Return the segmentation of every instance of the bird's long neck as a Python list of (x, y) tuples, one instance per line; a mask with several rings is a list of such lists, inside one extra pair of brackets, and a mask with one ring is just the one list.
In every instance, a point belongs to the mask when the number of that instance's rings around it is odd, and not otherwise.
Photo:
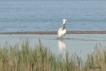
[(63, 30), (67, 28), (66, 27), (64, 23), (63, 26)]
[(65, 24), (65, 21), (63, 21), (63, 24)]

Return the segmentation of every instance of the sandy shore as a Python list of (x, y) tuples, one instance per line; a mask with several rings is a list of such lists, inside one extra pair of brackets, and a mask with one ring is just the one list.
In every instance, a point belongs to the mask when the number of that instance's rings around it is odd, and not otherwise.
[[(57, 34), (57, 31), (52, 31), (46, 32), (40, 31), (42, 32), (0, 32), (0, 34), (38, 34), (42, 35), (47, 34), (52, 35), (53, 34)], [(106, 31), (67, 31), (66, 35), (67, 34), (106, 34)]]

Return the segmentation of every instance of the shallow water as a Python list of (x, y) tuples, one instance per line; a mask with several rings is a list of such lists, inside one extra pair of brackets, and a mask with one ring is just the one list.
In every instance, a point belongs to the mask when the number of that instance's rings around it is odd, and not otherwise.
[(65, 38), (62, 40), (58, 40), (56, 39), (56, 35), (33, 35), (35, 34), (31, 35), (20, 35), (22, 34), (18, 35), (17, 34), (13, 35), (0, 35), (0, 43), (1, 49), (6, 43), (6, 41), (8, 45), (14, 46), (15, 44), (19, 44), (19, 48), (21, 49), (21, 46), (20, 45), (28, 39), (29, 41), (29, 46), (32, 48), (34, 48), (34, 46), (39, 44), (39, 39), (40, 39), (42, 44), (52, 51), (55, 55), (63, 55), (63, 57), (65, 56), (66, 52), (68, 52), (70, 56), (71, 56), (71, 55), (76, 53), (79, 57), (83, 58), (87, 56), (87, 54), (89, 54), (93, 52), (96, 46), (97, 45), (101, 47), (101, 46), (104, 47), (106, 46), (106, 34), (66, 34)]
[(59, 0), (61, 1), (54, 0), (52, 1), (44, 0), (46, 1), (38, 0), (40, 1), (28, 0), (1, 0), (0, 3), (0, 32), (14, 32), (21, 31), (19, 32), (26, 31), (57, 31), (62, 25), (62, 19), (65, 18), (67, 19), (66, 26), (68, 31), (73, 30), (106, 30), (105, 25), (106, 27), (106, 1), (101, 0), (97, 1), (83, 1), (85, 0), (75, 1), (67, 0), (63, 1)]

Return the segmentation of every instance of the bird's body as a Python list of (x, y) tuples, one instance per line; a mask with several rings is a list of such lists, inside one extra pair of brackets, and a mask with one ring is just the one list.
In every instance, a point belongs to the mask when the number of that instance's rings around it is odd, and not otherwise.
[(65, 22), (68, 20), (64, 19), (63, 20), (63, 25), (58, 31), (58, 36), (56, 37), (61, 38), (63, 38), (65, 36), (66, 30)]
[(63, 27), (59, 29), (58, 32), (58, 37), (64, 37), (66, 32), (66, 28), (63, 29)]

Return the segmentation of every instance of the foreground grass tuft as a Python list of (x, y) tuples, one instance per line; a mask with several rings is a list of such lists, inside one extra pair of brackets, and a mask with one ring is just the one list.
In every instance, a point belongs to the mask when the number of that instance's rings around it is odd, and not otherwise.
[[(10, 46), (6, 46), (2, 48), (0, 48), (0, 71), (102, 71), (100, 70), (105, 71), (106, 69), (106, 53), (105, 49), (102, 48), (102, 50), (98, 49), (97, 45), (95, 50), (94, 53), (91, 54), (87, 56), (86, 60), (84, 61), (75, 54), (70, 57), (69, 57), (67, 52), (66, 55), (65, 59), (62, 58), (62, 56), (56, 56), (48, 49), (44, 46), (42, 44), (40, 40), (39, 41), (39, 45), (35, 46), (35, 48), (31, 49), (33, 48), (29, 47), (29, 42), (27, 41), (21, 45), (21, 50), (19, 44), (15, 45), (14, 47)], [(10, 48), (7, 48), (8, 47)]]

